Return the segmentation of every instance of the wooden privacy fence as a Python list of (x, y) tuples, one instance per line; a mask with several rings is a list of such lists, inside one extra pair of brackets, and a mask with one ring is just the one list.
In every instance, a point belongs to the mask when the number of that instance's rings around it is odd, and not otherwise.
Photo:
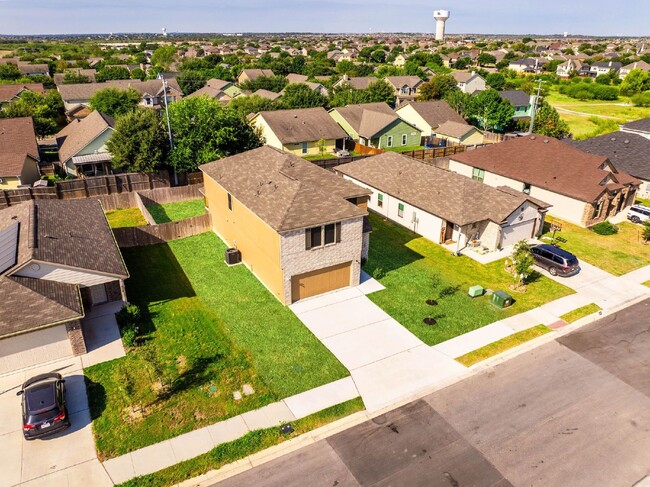
[(459, 145), (458, 146), (436, 147), (437, 148), (414, 150), (399, 153), (419, 160), (429, 161), (438, 158), (446, 157), (464, 152), (469, 148), (467, 146)]
[(118, 246), (124, 248), (158, 244), (199, 234), (204, 233), (210, 230), (210, 218), (209, 214), (205, 214), (199, 216), (188, 218), (183, 220), (155, 225), (151, 225), (136, 227), (117, 228), (113, 230)]
[(92, 177), (66, 181), (56, 181), (53, 187), (39, 188), (24, 188), (0, 191), (0, 208), (4, 208), (24, 201), (42, 199), (76, 199), (114, 195), (158, 188), (165, 188), (170, 187), (169, 175), (167, 171), (161, 171), (157, 173), (146, 174), (140, 173), (130, 173)]
[(360, 156), (348, 156), (335, 158), (312, 160), (308, 161), (325, 169), (331, 169), (340, 165), (348, 163), (353, 161), (370, 157), (369, 155), (364, 155)]

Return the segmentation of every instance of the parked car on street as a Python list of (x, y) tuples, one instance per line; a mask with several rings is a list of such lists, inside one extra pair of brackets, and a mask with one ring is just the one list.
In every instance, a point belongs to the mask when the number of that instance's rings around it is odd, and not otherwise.
[(27, 380), (16, 394), (22, 397), (22, 408), (23, 432), (25, 439), (29, 440), (53, 434), (69, 427), (70, 423), (66, 406), (65, 395), (65, 381), (59, 373), (47, 373), (38, 375)]
[(634, 205), (630, 207), (627, 213), (627, 218), (634, 223), (641, 223), (647, 221), (650, 217), (650, 207), (642, 205)]
[(554, 276), (558, 275), (567, 277), (578, 273), (580, 269), (577, 257), (569, 252), (549, 244), (542, 244), (531, 247), (531, 251), (535, 261), (535, 264), (547, 270), (550, 274)]

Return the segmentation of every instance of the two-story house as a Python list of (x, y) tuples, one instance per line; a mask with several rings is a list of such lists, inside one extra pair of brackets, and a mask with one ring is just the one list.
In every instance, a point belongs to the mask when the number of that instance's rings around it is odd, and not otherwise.
[(389, 76), (384, 79), (393, 87), (396, 99), (396, 105), (398, 106), (409, 101), (414, 101), (418, 95), (418, 90), (423, 82), (421, 78), (417, 76)]
[(451, 75), (457, 82), (457, 86), (461, 92), (471, 94), (482, 91), (487, 90), (485, 79), (472, 70), (472, 72), (459, 71), (451, 73)]
[(514, 108), (513, 120), (529, 119), (531, 118), (534, 105), (534, 95), (529, 95), (525, 92), (521, 90), (506, 90), (499, 92), (501, 98), (510, 102)]

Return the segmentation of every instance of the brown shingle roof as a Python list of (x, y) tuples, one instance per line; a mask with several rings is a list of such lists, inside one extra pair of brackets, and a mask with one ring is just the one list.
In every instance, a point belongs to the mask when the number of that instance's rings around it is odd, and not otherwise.
[(336, 122), (332, 119), (324, 108), (320, 107), (302, 109), (269, 111), (259, 112), (258, 115), (264, 119), (274, 133), (283, 144), (317, 141), (321, 139), (339, 139), (343, 138), (347, 135)]
[(471, 179), (393, 152), (387, 152), (336, 167), (335, 170), (436, 216), (460, 225), (489, 220), (499, 224), (529, 198), (523, 192), (516, 195), (504, 192)]
[(366, 138), (370, 138), (391, 124), (401, 119), (390, 107), (387, 103), (381, 102), (373, 103), (350, 105), (343, 107), (334, 108), (347, 123), (360, 135)]
[(534, 135), (513, 139), (476, 150), (454, 155), (450, 159), (481, 169), (583, 201), (594, 202), (606, 188), (601, 183), (609, 176), (618, 181), (620, 187), (627, 184), (638, 185), (640, 181), (621, 171), (610, 172), (599, 168), (605, 164), (612, 164), (606, 157), (591, 155), (553, 138), (532, 134)]
[(450, 121), (467, 124), (461, 115), (451, 108), (446, 101), (431, 101), (429, 102), (410, 102), (400, 107), (397, 111), (399, 115), (400, 110), (407, 106), (411, 106), (432, 128), (434, 130), (440, 125), (445, 122)]
[[(18, 241), (17, 266), (21, 266), (30, 261), (34, 260), (88, 270), (124, 278), (129, 276), (99, 201), (90, 199), (80, 200), (47, 200), (29, 201), (0, 210), (0, 231), (17, 221), (20, 223)], [(10, 274), (14, 269), (7, 270)]]
[(0, 277), (0, 292), (2, 296), (0, 303), (0, 337), (17, 334), (59, 323), (83, 317), (83, 308), (77, 285), (45, 280), (19, 277), (15, 276), (9, 277)]
[(254, 92), (253, 92), (251, 96), (258, 96), (267, 99), (271, 100), (275, 100), (281, 97), (282, 96), (278, 93), (273, 92), (269, 90), (263, 89), (259, 89)]
[(456, 138), (461, 138), (470, 132), (477, 129), (473, 126), (469, 125), (465, 123), (460, 123), (452, 121), (447, 121), (437, 127), (436, 132), (438, 134), (444, 135)]
[(297, 156), (266, 146), (243, 153), (200, 166), (201, 170), (219, 184), (235, 198), (275, 230), (281, 232), (363, 216), (368, 213), (345, 199), (369, 194), (369, 192)]
[[(98, 83), (62, 84), (57, 87), (63, 100), (67, 102), (78, 100), (89, 100), (95, 92), (105, 88), (116, 88), (126, 90), (132, 87), (142, 95), (146, 93), (153, 95), (162, 92), (162, 81), (157, 79), (144, 81), (128, 79), (130, 80), (114, 80)], [(172, 89), (182, 94), (182, 91), (175, 78), (166, 79), (167, 86)]]
[(0, 118), (0, 176), (18, 176), (21, 174), (27, 155), (38, 162), (40, 159), (33, 122), (31, 117), (22, 117), (18, 118)]
[(88, 116), (81, 120), (76, 119), (59, 132), (56, 136), (57, 144), (59, 147), (59, 160), (64, 163), (76, 154), (106, 130), (114, 127), (114, 119), (97, 111), (93, 111)]
[(274, 72), (270, 69), (244, 69), (240, 75), (240, 76), (244, 74), (247, 76), (250, 81), (253, 81), (259, 77), (263, 76), (266, 77), (270, 77), (274, 76)]
[(23, 90), (27, 90), (38, 93), (44, 94), (45, 92), (44, 88), (42, 83), (26, 83), (24, 84), (0, 84), (0, 103), (4, 103), (9, 102), (19, 95)]
[(353, 77), (355, 78), (341, 79), (341, 83), (349, 84), (351, 88), (358, 90), (366, 89), (370, 84), (378, 81), (378, 78), (374, 77)]
[(418, 86), (423, 83), (422, 79), (417, 76), (389, 76), (384, 79), (396, 89), (400, 89), (404, 86), (407, 86), (412, 89)]

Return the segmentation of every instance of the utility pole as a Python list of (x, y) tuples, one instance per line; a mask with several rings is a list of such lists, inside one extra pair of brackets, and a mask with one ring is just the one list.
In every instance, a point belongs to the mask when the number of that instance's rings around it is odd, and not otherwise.
[[(167, 86), (165, 78), (164, 80), (164, 76), (161, 72), (158, 76), (162, 81), (163, 87), (163, 100), (164, 98), (166, 116), (168, 132), (169, 139), (170, 151), (174, 149), (170, 120), (168, 108), (167, 93)], [(178, 175), (174, 167), (173, 173), (174, 181), (174, 185), (178, 185)]]
[(530, 127), (527, 133), (527, 135), (531, 135), (533, 133), (534, 127), (534, 122), (535, 120), (539, 97), (540, 97), (541, 87), (543, 80), (539, 78), (538, 83), (537, 94), (534, 101), (532, 115), (531, 113), (531, 118)]

